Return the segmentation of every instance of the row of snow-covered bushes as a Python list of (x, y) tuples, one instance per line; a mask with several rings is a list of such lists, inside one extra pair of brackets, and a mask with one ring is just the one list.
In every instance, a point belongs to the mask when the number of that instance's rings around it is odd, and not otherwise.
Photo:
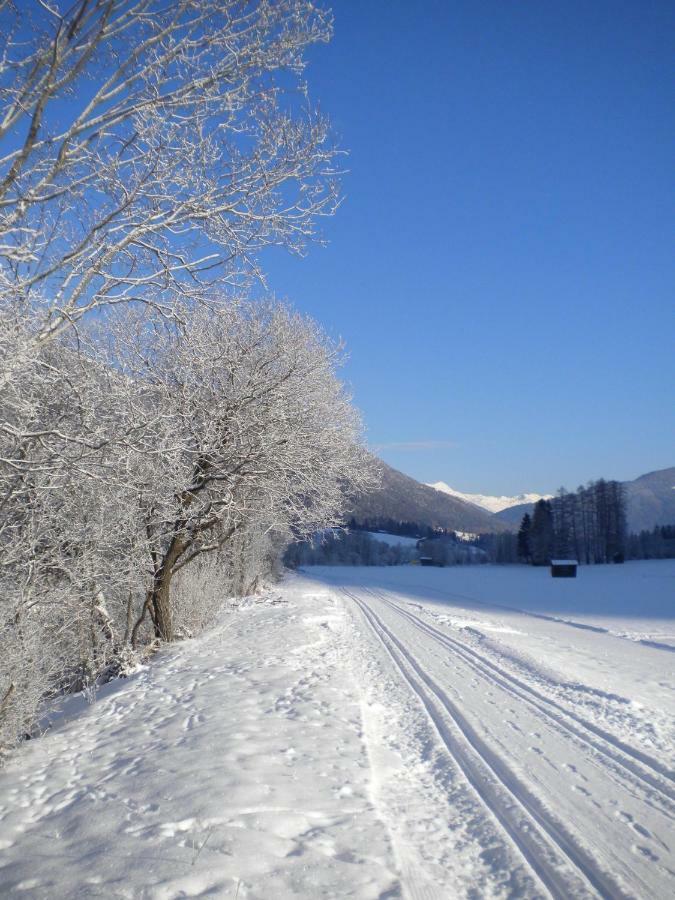
[[(369, 484), (371, 465), (360, 448), (359, 422), (335, 373), (340, 353), (314, 324), (275, 302), (244, 302), (261, 280), (260, 252), (271, 245), (300, 252), (313, 237), (318, 219), (335, 211), (339, 201), (337, 154), (326, 119), (310, 106), (302, 76), (306, 47), (330, 39), (331, 15), (308, 0), (240, 3), (235, 0), (143, 0), (55, 0), (49, 4), (0, 3), (0, 94), (3, 110), (0, 132), (0, 753), (31, 729), (40, 704), (52, 693), (82, 687), (129, 665), (139, 648), (188, 633), (206, 622), (220, 596), (249, 591), (273, 568), (285, 541), (337, 523), (346, 492)], [(218, 559), (218, 577), (207, 558)]]
[[(65, 336), (15, 366), (0, 401), (2, 427), (0, 532), (2, 617), (0, 621), (0, 732), (3, 747), (29, 729), (39, 704), (49, 692), (77, 688), (125, 665), (134, 649), (156, 639), (170, 641), (197, 628), (214, 605), (199, 600), (199, 584), (188, 579), (201, 557), (218, 554), (222, 569), (221, 596), (249, 592), (272, 568), (290, 534), (297, 538), (338, 523), (346, 490), (367, 487), (371, 469), (359, 442), (360, 422), (334, 372), (339, 353), (312, 322), (279, 305), (229, 302), (203, 310), (186, 310), (179, 327), (157, 326), (143, 313), (108, 317), (99, 333), (80, 331), (78, 343)], [(30, 319), (4, 314), (0, 319), (0, 346), (5, 364), (31, 334)]]

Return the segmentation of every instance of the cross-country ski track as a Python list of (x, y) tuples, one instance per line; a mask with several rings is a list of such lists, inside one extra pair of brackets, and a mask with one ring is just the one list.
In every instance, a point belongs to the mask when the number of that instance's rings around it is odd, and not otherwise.
[[(366, 628), (375, 648), (386, 660), (384, 668), (399, 694), (409, 693), (427, 717), (434, 744), (431, 751), (446, 762), (436, 766), (444, 781), (463, 779), (485, 821), (481, 827), (504, 844), (503, 857), (512, 868), (514, 893), (557, 897), (669, 897), (675, 865), (671, 848), (675, 810), (675, 782), (667, 764), (542, 690), (530, 666), (516, 666), (512, 654), (502, 653), (475, 628), (448, 629), (434, 624), (425, 607), (402, 591), (382, 587), (383, 576), (374, 585), (339, 585), (342, 596)], [(410, 842), (400, 831), (393, 844)], [(414, 885), (407, 887), (411, 897), (416, 897)], [(385, 808), (384, 819), (393, 818)]]
[(222, 606), (214, 627), (195, 638), (164, 648), (151, 664), (102, 688), (93, 704), (73, 696), (46, 717), (43, 736), (24, 744), (0, 773), (0, 896), (22, 900), (170, 900), (216, 897), (251, 900), (508, 900), (602, 898), (609, 900), (668, 900), (675, 895), (675, 780), (673, 772), (675, 625), (672, 604), (675, 563), (663, 562), (585, 569), (573, 583), (560, 584), (530, 567), (314, 567), (287, 577), (259, 596)]
[[(539, 718), (538, 726), (558, 731), (562, 738), (578, 738), (576, 751), (591, 751), (594, 764), (612, 784), (612, 796), (623, 790), (631, 798), (639, 798), (663, 818), (665, 831), (675, 815), (672, 783), (647, 772), (636, 774), (633, 757), (627, 753), (623, 760), (612, 741), (598, 741), (598, 729), (569, 713), (572, 726), (563, 719), (567, 714), (559, 707), (476, 653), (434, 628), (381, 593), (368, 589), (359, 594), (343, 589), (345, 595), (358, 606), (375, 635), (387, 652), (398, 674), (420, 700), (435, 728), (442, 749), (447, 752), (450, 764), (459, 767), (490, 815), (494, 817), (544, 888), (556, 899), (596, 894), (603, 897), (621, 897), (631, 895), (594, 857), (592, 853), (525, 783), (510, 769), (506, 760), (490, 747), (450, 698), (441, 683), (418, 660), (429, 658), (428, 646), (434, 642), (442, 650), (450, 651), (456, 670), (465, 663), (471, 673), (483, 678), (485, 692), (503, 691), (510, 703), (526, 703)], [(411, 624), (417, 633), (408, 632), (403, 640), (399, 637), (402, 623)], [(399, 617), (386, 625), (383, 616), (385, 609)], [(653, 770), (658, 773), (660, 766), (654, 761)], [(490, 700), (492, 706), (501, 706), (498, 701)], [(641, 888), (648, 895), (648, 884)], [(599, 763), (602, 754), (607, 760)]]

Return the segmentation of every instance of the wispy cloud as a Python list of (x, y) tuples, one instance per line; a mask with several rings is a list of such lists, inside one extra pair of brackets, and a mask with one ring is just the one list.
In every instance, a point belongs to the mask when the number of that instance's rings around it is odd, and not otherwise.
[(418, 440), (416, 441), (393, 442), (375, 445), (373, 449), (378, 452), (384, 450), (417, 451), (444, 449), (456, 449), (459, 445), (456, 441), (446, 440)]

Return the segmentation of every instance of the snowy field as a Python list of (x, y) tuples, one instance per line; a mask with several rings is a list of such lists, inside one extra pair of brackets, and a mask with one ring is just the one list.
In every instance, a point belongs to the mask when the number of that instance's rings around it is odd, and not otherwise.
[(362, 640), (372, 645), (364, 728), (375, 764), (374, 803), (388, 826), (404, 888), (412, 898), (419, 884), (432, 896), (672, 897), (675, 893), (675, 788), (673, 766), (675, 707), (675, 563), (663, 561), (581, 569), (578, 579), (551, 579), (547, 570), (524, 567), (460, 567), (448, 569), (323, 569), (319, 576), (340, 590), (362, 629)]
[(667, 561), (582, 569), (577, 580), (552, 580), (546, 570), (514, 567), (311, 568), (254, 602), (222, 611), (218, 625), (205, 635), (167, 650), (132, 678), (105, 687), (91, 706), (71, 703), (43, 737), (28, 743), (0, 775), (0, 896), (29, 898), (275, 898), (360, 898), (364, 900), (541, 897), (669, 898), (675, 894), (675, 785), (673, 777), (675, 625), (675, 562)]

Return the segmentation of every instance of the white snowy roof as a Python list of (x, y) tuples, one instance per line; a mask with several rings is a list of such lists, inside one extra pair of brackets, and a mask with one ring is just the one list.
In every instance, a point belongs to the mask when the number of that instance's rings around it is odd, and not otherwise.
[(551, 559), (551, 565), (560, 566), (568, 566), (572, 565), (577, 566), (579, 561), (575, 560), (571, 560)]

